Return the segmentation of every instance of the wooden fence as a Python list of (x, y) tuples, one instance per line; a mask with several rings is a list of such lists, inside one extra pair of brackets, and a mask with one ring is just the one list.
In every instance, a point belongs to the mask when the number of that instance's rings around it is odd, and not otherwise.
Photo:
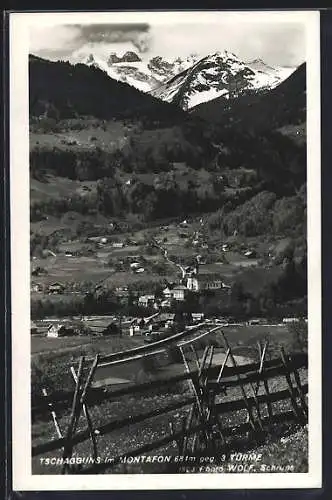
[[(232, 436), (244, 436), (247, 440), (264, 438), (271, 425), (292, 420), (303, 424), (307, 422), (308, 412), (306, 397), (308, 385), (299, 372), (307, 369), (307, 354), (289, 356), (280, 348), (279, 357), (268, 359), (268, 343), (258, 343), (257, 357), (258, 361), (242, 365), (238, 365), (232, 349), (219, 326), (203, 332), (200, 336), (219, 330), (224, 341), (224, 360), (220, 363), (213, 362), (216, 351), (215, 345), (207, 345), (202, 353), (197, 352), (192, 341), (185, 340), (181, 334), (177, 334), (175, 345), (179, 348), (183, 363), (184, 373), (176, 376), (152, 380), (148, 382), (121, 387), (95, 388), (94, 381), (97, 371), (106, 366), (115, 366), (131, 362), (137, 358), (154, 356), (163, 350), (164, 341), (134, 349), (129, 352), (118, 353), (102, 358), (97, 355), (92, 361), (81, 358), (78, 367), (71, 366), (71, 370), (75, 383), (75, 390), (54, 397), (43, 390), (43, 401), (31, 409), (37, 416), (47, 411), (51, 413), (58, 438), (32, 447), (32, 456), (34, 457), (61, 450), (62, 464), (62, 473), (102, 473), (120, 464), (125, 456), (135, 457), (176, 444), (179, 455), (211, 453), (215, 455), (232, 447)], [(180, 401), (175, 398), (169, 403), (132, 416), (117, 418), (98, 426), (94, 425), (91, 408), (106, 400), (110, 406), (124, 396), (147, 397), (155, 389), (167, 395), (171, 386), (175, 387), (179, 382), (186, 383), (188, 388)], [(131, 425), (144, 423), (165, 415), (169, 426), (169, 433), (143, 445), (120, 453), (110, 461), (99, 461), (102, 437)], [(90, 440), (92, 465), (80, 469), (68, 465), (76, 446)], [(70, 414), (65, 430), (61, 431), (58, 413), (70, 408)], [(226, 413), (234, 416), (233, 425), (223, 423), (223, 417)], [(78, 431), (78, 422), (83, 414), (86, 426)], [(280, 401), (287, 402), (287, 408), (281, 408)], [(180, 419), (173, 416), (175, 411), (180, 412)], [(87, 370), (83, 367), (88, 361), (91, 367)], [(235, 397), (228, 397), (235, 392)]]

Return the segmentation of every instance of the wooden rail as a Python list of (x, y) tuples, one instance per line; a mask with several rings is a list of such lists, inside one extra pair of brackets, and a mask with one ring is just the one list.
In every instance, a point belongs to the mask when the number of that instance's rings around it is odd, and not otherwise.
[[(98, 356), (94, 359), (86, 381), (83, 380), (83, 361), (82, 357), (78, 374), (73, 370), (76, 387), (74, 392), (70, 392), (53, 397), (44, 393), (44, 401), (33, 408), (34, 412), (52, 411), (53, 420), (59, 430), (55, 412), (59, 406), (66, 404), (72, 408), (69, 425), (66, 432), (57, 435), (65, 436), (32, 447), (32, 457), (63, 449), (62, 458), (71, 457), (75, 446), (90, 439), (93, 447), (93, 456), (98, 457), (96, 434), (100, 437), (129, 426), (134, 426), (151, 419), (187, 408), (181, 429), (177, 430), (171, 421), (172, 432), (166, 436), (126, 453), (125, 455), (136, 456), (176, 442), (181, 453), (198, 450), (202, 446), (215, 446), (214, 434), (219, 432), (223, 445), (227, 447), (226, 438), (234, 433), (234, 428), (222, 428), (219, 417), (227, 413), (244, 411), (248, 418), (247, 422), (236, 427), (236, 432), (263, 432), (264, 426), (285, 417), (296, 419), (303, 422), (307, 419), (306, 395), (308, 391), (308, 385), (301, 382), (298, 370), (307, 367), (308, 362), (307, 355), (303, 354), (288, 356), (282, 351), (279, 359), (265, 360), (266, 346), (259, 346), (261, 361), (237, 366), (233, 356), (233, 366), (226, 366), (226, 361), (232, 353), (228, 344), (226, 359), (222, 364), (212, 365), (214, 350), (212, 345), (206, 348), (201, 360), (195, 350), (192, 362), (186, 357), (184, 349), (185, 345), (181, 347), (186, 373), (173, 377), (106, 391), (102, 394), (91, 387), (93, 377), (98, 369), (99, 360)], [(132, 416), (116, 419), (94, 428), (88, 407), (103, 400), (112, 404), (114, 400), (127, 395), (150, 394), (153, 389), (165, 391), (166, 387), (187, 380), (192, 394), (184, 396), (182, 400)], [(272, 414), (272, 404), (287, 399), (291, 401), (292, 411), (280, 414)], [(93, 473), (100, 472), (119, 463), (123, 454), (112, 459), (112, 464), (96, 464), (82, 473)], [(267, 381), (276, 377), (285, 379), (285, 389), (272, 393), (267, 387)], [(220, 400), (220, 395), (234, 387), (239, 387), (242, 392), (242, 398), (234, 400)], [(85, 416), (89, 416), (87, 429), (77, 431), (77, 422), (82, 409)], [(111, 363), (128, 363), (128, 356), (116, 360), (114, 355)], [(268, 417), (262, 417), (260, 409), (263, 405), (268, 405)], [(259, 394), (260, 381), (265, 390), (265, 394)], [(136, 359), (138, 349), (134, 349), (136, 353), (129, 360)], [(248, 395), (245, 387), (252, 391), (252, 395)], [(68, 472), (68, 467), (63, 466), (63, 473)], [(295, 387), (292, 381), (291, 374), (295, 380)], [(189, 367), (193, 361), (194, 368)]]
[[(307, 367), (308, 359), (306, 354), (298, 354), (298, 355), (290, 357), (287, 370), (279, 358), (265, 361), (264, 370), (261, 374), (257, 373), (260, 367), (260, 362), (241, 365), (234, 367), (225, 366), (223, 370), (223, 374), (222, 378), (217, 385), (216, 380), (222, 365), (216, 365), (209, 368), (209, 386), (217, 388), (224, 386), (235, 386), (239, 384), (237, 375), (243, 375), (247, 376), (248, 383), (273, 377), (288, 370), (298, 369), (302, 367)], [(199, 376), (199, 370), (193, 370), (191, 374), (185, 373), (166, 379), (161, 378), (140, 384), (131, 384), (128, 386), (115, 389), (110, 388), (103, 392), (99, 390), (94, 390), (93, 383), (87, 396), (87, 403), (92, 404), (95, 399), (97, 403), (127, 395), (132, 395), (174, 384), (195, 377)], [(74, 395), (74, 391), (63, 392), (40, 397), (40, 401), (32, 406), (32, 413), (41, 414), (48, 410), (50, 402), (54, 407), (61, 406), (68, 406), (72, 400)], [(206, 374), (206, 369), (202, 372)]]

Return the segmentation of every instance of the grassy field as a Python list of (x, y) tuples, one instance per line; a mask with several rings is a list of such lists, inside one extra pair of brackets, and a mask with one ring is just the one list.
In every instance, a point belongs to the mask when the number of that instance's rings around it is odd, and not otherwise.
[(56, 358), (57, 354), (65, 352), (69, 348), (76, 348), (77, 358), (83, 350), (88, 355), (92, 355), (96, 353), (106, 354), (132, 348), (144, 344), (144, 338), (140, 336), (134, 337), (125, 336), (121, 337), (114, 337), (110, 338), (104, 337), (81, 336), (75, 337), (50, 338), (45, 336), (38, 336), (36, 335), (31, 337), (31, 355), (49, 354), (51, 359), (52, 353)]
[(65, 150), (92, 150), (98, 147), (106, 151), (112, 151), (118, 147), (123, 147), (126, 140), (125, 136), (129, 131), (121, 121), (110, 121), (101, 126), (94, 126), (93, 120), (90, 124), (89, 120), (81, 121), (80, 126), (85, 125), (82, 129), (77, 130), (77, 124), (66, 122), (57, 123), (57, 128), (62, 131), (38, 132), (30, 132), (30, 147), (32, 150), (38, 148), (52, 149), (54, 147)]

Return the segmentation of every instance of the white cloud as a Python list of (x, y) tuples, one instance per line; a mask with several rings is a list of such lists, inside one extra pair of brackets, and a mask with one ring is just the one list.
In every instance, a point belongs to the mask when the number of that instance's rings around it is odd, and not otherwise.
[[(305, 61), (305, 26), (300, 22), (284, 22), (282, 17), (274, 21), (267, 17), (261, 18), (261, 22), (254, 21), (252, 17), (248, 18), (233, 17), (231, 21), (224, 21), (219, 15), (218, 22), (213, 21), (210, 17), (208, 22), (201, 19), (197, 20), (193, 17), (193, 22), (175, 22), (164, 17), (154, 18), (157, 22), (151, 22), (148, 34), (145, 30), (133, 32), (128, 31), (128, 24), (121, 37), (121, 30), (115, 31), (113, 23), (108, 32), (105, 24), (99, 29), (115, 40), (108, 39), (107, 50), (121, 53), (125, 50), (140, 51), (143, 58), (147, 59), (154, 55), (159, 55), (172, 58), (197, 53), (203, 56), (217, 51), (228, 50), (235, 53), (240, 59), (247, 60), (255, 58), (262, 58), (266, 63), (274, 65), (286, 65), (295, 66)], [(85, 26), (60, 24), (55, 26), (40, 27), (35, 25), (30, 31), (30, 52), (50, 59), (67, 58), (75, 51), (88, 47), (92, 42), (88, 37), (89, 29)], [(98, 26), (93, 26), (91, 32), (98, 36)], [(94, 48), (98, 47), (98, 42), (93, 41)], [(104, 42), (101, 42), (100, 51)]]
[(30, 44), (29, 51), (34, 54), (39, 55), (45, 55), (47, 58), (47, 54), (52, 55), (59, 54), (59, 56), (65, 53), (69, 53), (77, 48), (82, 44), (81, 35), (81, 31), (79, 27), (64, 25), (57, 25), (55, 26), (48, 26), (40, 27), (34, 26), (30, 31)]
[(269, 64), (282, 65), (297, 65), (305, 60), (305, 32), (301, 24), (287, 24), (277, 23), (265, 24), (241, 23), (232, 24), (226, 23), (210, 24), (190, 24), (167, 26), (152, 26), (151, 31), (152, 44), (149, 50), (155, 54), (184, 56), (192, 52), (197, 52), (203, 56), (212, 52), (226, 50), (233, 52), (242, 59), (247, 60), (260, 57)]

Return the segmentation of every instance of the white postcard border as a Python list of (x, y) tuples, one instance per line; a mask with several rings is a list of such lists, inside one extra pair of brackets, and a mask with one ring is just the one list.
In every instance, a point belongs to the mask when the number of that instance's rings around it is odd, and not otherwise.
[[(321, 259), (320, 122), (320, 38), (319, 11), (206, 12), (166, 12), (50, 13), (10, 13), (10, 180), (11, 214), (12, 348), (12, 393), (13, 489), (18, 491), (39, 490), (87, 490), (182, 489), (248, 489), (271, 488), (320, 488), (322, 483), (322, 468), (321, 389), (322, 385), (321, 362)], [(307, 76), (308, 192), (308, 309), (309, 331), (309, 472), (305, 474), (292, 473), (288, 474), (191, 474), (161, 475), (157, 474), (127, 475), (68, 475), (64, 476), (44, 475), (31, 475), (30, 363), (30, 325), (29, 200), (29, 166), (28, 71), (29, 30), (41, 23), (45, 25), (80, 23), (148, 22), (153, 18), (154, 23), (185, 22), (211, 22), (215, 24), (220, 19), (232, 22), (245, 22), (262, 21), (302, 22), (306, 28)]]

